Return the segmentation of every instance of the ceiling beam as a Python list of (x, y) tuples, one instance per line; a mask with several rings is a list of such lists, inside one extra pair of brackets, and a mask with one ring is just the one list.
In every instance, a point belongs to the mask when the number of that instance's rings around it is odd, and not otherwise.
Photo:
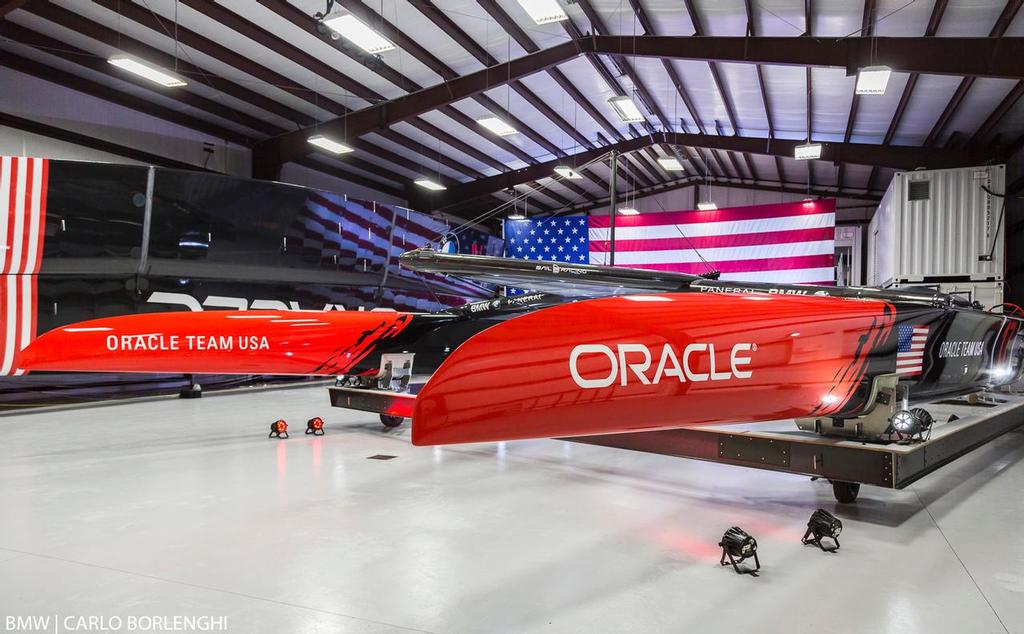
[(657, 36), (593, 36), (587, 39), (593, 44), (580, 43), (582, 52), (725, 62), (845, 68), (852, 75), (861, 67), (873, 64), (886, 64), (896, 71), (958, 76), (1018, 78), (1024, 74), (1024, 60), (1009, 58), (1024, 51), (1024, 37), (1007, 37), (998, 42), (989, 37), (927, 39), (918, 37), (851, 38), (815, 37)]
[(749, 153), (743, 153), (742, 155), (744, 159), (749, 172), (751, 173), (752, 182), (756, 183), (761, 180), (753, 161)]
[[(973, 149), (928, 148), (905, 146), (884, 146), (850, 143), (823, 143), (822, 159), (831, 163), (848, 163), (878, 166), (910, 171), (919, 167), (934, 168), (962, 167), (982, 163), (992, 158), (991, 153)], [(621, 153), (631, 152), (662, 143), (707, 148), (718, 151), (747, 153), (792, 158), (795, 146), (803, 141), (713, 135), (657, 133), (635, 138), (609, 146), (581, 152), (570, 158), (580, 165), (592, 161), (613, 149)], [(441, 208), (514, 186), (519, 183), (543, 177), (550, 174), (557, 161), (549, 161), (483, 179), (462, 184), (430, 199), (419, 198), (428, 207)], [(417, 196), (410, 192), (411, 199)]]
[[(191, 77), (223, 93), (244, 101), (300, 125), (314, 122), (313, 118), (270, 99), (261, 93), (238, 85), (190, 63), (181, 61), (168, 54), (54, 4), (34, 2), (25, 9), (63, 27), (104, 43), (116, 42), (120, 49), (166, 68), (177, 68), (180, 74)], [(214, 114), (237, 121), (268, 136), (283, 133), (279, 126), (226, 107), (185, 90), (162, 90), (152, 83), (116, 69), (97, 56), (85, 52), (87, 60), (71, 52), (67, 44), (60, 42), (53, 48), (55, 40), (6, 22), (0, 25), (0, 32), (13, 31), (26, 43), (51, 40), (50, 53), (76, 63), (89, 66), (113, 77), (128, 81), (165, 97), (200, 107)], [(338, 160), (396, 183), (407, 182), (406, 178), (380, 166), (357, 157), (345, 156)], [(129, 3), (121, 6), (123, 16), (134, 20), (138, 18), (142, 25), (162, 31), (169, 24), (140, 7)], [(205, 53), (212, 55), (220, 46), (178, 26), (179, 35)], [(236, 60), (245, 72), (258, 74), (259, 70), (246, 59)], [(98, 0), (99, 5), (111, 2), (116, 6), (116, 0)], [(365, 144), (378, 154), (382, 149)], [(302, 90), (296, 87), (297, 94), (302, 94)]]
[[(648, 110), (659, 120), (664, 130), (669, 131), (673, 129), (666, 116), (629, 59), (623, 53), (623, 48), (613, 51), (594, 51), (594, 55), (603, 54), (609, 56), (616, 66), (630, 79), (634, 90)], [(596, 37), (606, 37), (611, 32), (600, 15), (589, 0), (577, 0), (577, 4), (583, 11), (589, 22), (592, 30)], [(569, 31), (576, 41), (586, 41)], [(620, 90), (622, 86), (618, 86), (619, 94), (629, 94)], [(616, 86), (617, 82), (608, 84), (612, 87)], [(649, 127), (649, 125), (645, 120), (644, 124)]]
[[(244, 17), (216, 3), (211, 3), (204, 0), (180, 0), (186, 5), (204, 14), (230, 29), (264, 46), (301, 67), (311, 70), (321, 77), (366, 99), (375, 100), (384, 100), (383, 96), (373, 92), (339, 71), (333, 66), (282, 39), (276, 35)], [(450, 169), (474, 178), (484, 174), (444, 155), (434, 156), (436, 148), (427, 147), (409, 138), (392, 131), (387, 131), (381, 135), (414, 154), (434, 158)], [(301, 98), (317, 107), (329, 110), (336, 115), (342, 115), (350, 111), (346, 106), (326, 96), (304, 88)], [(422, 170), (419, 166), (413, 167), (407, 159), (397, 164), (417, 171)], [(198, 38), (186, 30), (187, 39), (197, 40), (202, 44), (202, 38)], [(120, 3), (107, 7), (113, 10), (121, 7)], [(183, 29), (179, 26), (176, 31), (181, 39)], [(104, 5), (111, 5), (110, 0), (105, 0)]]
[[(476, 59), (486, 68), (493, 68), (500, 63), (478, 44), (449, 17), (429, 0), (410, 0), (411, 4), (425, 17)], [(522, 134), (554, 156), (561, 156), (565, 153), (555, 144), (514, 116), (505, 108), (486, 95), (481, 93), (473, 96), (482, 106), (515, 128)], [(507, 83), (533, 105), (541, 102), (537, 97), (517, 80), (513, 80)], [(569, 128), (554, 111), (542, 103), (540, 112), (565, 130)], [(351, 10), (351, 6), (357, 3), (362, 6), (364, 11), (371, 11), (358, 0), (341, 0), (343, 6)], [(377, 23), (379, 18), (375, 18), (373, 23)]]
[[(282, 133), (282, 129), (273, 124), (225, 106), (220, 103), (183, 90), (164, 90), (152, 82), (119, 71), (100, 57), (82, 49), (78, 49), (65, 42), (40, 34), (10, 22), (0, 22), (0, 35), (17, 42), (43, 50), (64, 60), (131, 84), (146, 91), (191, 107), (206, 113), (251, 129), (265, 136)], [(355, 167), (391, 180), (395, 183), (401, 183), (407, 180), (373, 164), (354, 157), (346, 162)], [(385, 191), (395, 191), (392, 185), (354, 174), (347, 180)], [(64, 20), (67, 16), (51, 13), (49, 17)], [(134, 41), (123, 37), (121, 43), (131, 46)], [(60, 24), (71, 29), (76, 21)], [(160, 108), (154, 108), (153, 113), (157, 112)]]
[(652, 184), (664, 181), (670, 179), (672, 175), (664, 170), (657, 161), (659, 156), (653, 147), (648, 147), (642, 152), (637, 153), (631, 157), (638, 162), (643, 168), (645, 172), (650, 178)]
[[(672, 60), (666, 59), (660, 59), (661, 63), (686, 111), (700, 133), (707, 133), (704, 122), (698, 110), (694, 101), (684, 86), (682, 78), (679, 74)], [(630, 0), (631, 6), (643, 30), (645, 35), (656, 35), (657, 33), (653, 22), (649, 17), (643, 6), (641, 0)], [(656, 160), (657, 154), (653, 148), (648, 148), (640, 155), (649, 155)], [(661, 182), (673, 180), (676, 175), (666, 172), (664, 176), (657, 181)], [(674, 131), (676, 127), (664, 122), (667, 131)], [(685, 133), (686, 129), (684, 120), (679, 119), (680, 126)], [(681, 158), (676, 150), (672, 148), (678, 160)], [(731, 107), (727, 103), (727, 108)]]
[(634, 185), (638, 185), (642, 187), (650, 186), (662, 180), (656, 171), (651, 172), (649, 167), (642, 159), (643, 153), (625, 154), (626, 167), (633, 175), (633, 179)]
[(122, 81), (142, 89), (147, 92), (167, 96), (184, 104), (246, 129), (266, 135), (268, 130), (280, 130), (264, 120), (228, 107), (221, 103), (187, 91), (172, 91), (162, 90), (155, 84), (137, 76), (121, 72), (105, 60), (89, 51), (75, 47), (69, 43), (36, 32), (11, 22), (0, 22), (0, 36), (30, 47), (47, 52), (48, 54), (81, 67), (89, 69), (117, 81)]
[[(479, 180), (473, 181), (431, 196), (417, 196), (415, 192), (410, 192), (410, 203), (414, 198), (422, 209), (440, 209), (471, 200), (491, 192), (509, 189), (521, 183), (549, 176), (561, 159), (540, 163)], [(652, 144), (650, 137), (637, 137), (608, 146), (582, 151), (570, 157), (576, 165), (582, 166), (602, 158), (613, 150), (622, 154), (646, 147)]]
[(23, 7), (30, 0), (4, 0), (0, 2), (0, 19), (4, 19), (7, 15), (16, 10)]
[[(344, 7), (365, 23), (371, 24), (401, 49), (442, 77), (446, 82), (459, 77), (457, 72), (431, 53), (413, 38), (369, 7), (358, 0), (341, 0)], [(475, 135), (526, 163), (531, 164), (537, 162), (532, 155), (513, 144), (506, 139), (483, 128), (472, 118), (450, 104), (459, 99), (453, 99), (439, 107), (440, 112)], [(315, 25), (313, 19), (289, 4), (287, 12), (290, 20), (315, 33)], [(472, 97), (499, 117), (505, 111), (481, 92), (465, 96)], [(506, 112), (506, 122), (518, 129), (523, 129), (523, 124)], [(403, 77), (405, 81), (415, 87), (417, 91), (423, 88)], [(265, 3), (271, 0), (259, 0)], [(507, 165), (498, 169), (507, 169)]]
[[(771, 140), (775, 138), (775, 130), (771, 105), (769, 97), (766, 88), (763, 69), (762, 65), (758, 64), (755, 66), (759, 89), (766, 118), (768, 136)], [(748, 23), (748, 30), (751, 36), (756, 36), (756, 25), (752, 11), (751, 0), (746, 0), (746, 7)], [(774, 160), (779, 183), (785, 181), (785, 175), (782, 167), (781, 158), (775, 155)]]
[[(624, 152), (617, 163), (617, 173), (619, 180), (619, 191), (626, 192), (623, 183), (633, 183), (635, 188), (637, 182), (641, 186), (647, 186), (653, 184), (649, 182), (644, 178), (639, 169), (639, 164), (634, 156)], [(598, 138), (602, 141), (603, 145), (600, 149), (615, 145), (598, 132)], [(608, 187), (601, 187), (605, 190), (610, 189), (610, 182)]]
[[(557, 66), (546, 70), (549, 75), (605, 132), (617, 140), (624, 138), (605, 116), (598, 111), (593, 105), (565, 75)], [(504, 10), (496, 0), (477, 0), (478, 4), (485, 10), (498, 25), (528, 53), (538, 52), (540, 48), (514, 20)]]
[[(486, 67), (492, 67), (500, 63), (477, 43), (450, 18), (429, 0), (412, 0), (411, 4), (430, 21)], [(517, 118), (484, 93), (473, 97), (481, 105), (493, 114), (497, 116), (555, 157), (565, 156), (565, 152), (554, 143), (525, 122)], [(526, 101), (560, 129), (586, 148), (593, 147), (592, 143), (583, 136), (522, 82), (515, 80), (508, 85)], [(347, 9), (358, 3), (363, 11), (375, 24), (384, 19), (357, 0), (340, 0)], [(574, 183), (566, 181), (562, 185), (578, 196), (587, 195), (587, 192)], [(588, 171), (584, 170), (580, 173), (597, 185), (603, 185), (600, 179)], [(455, 75), (455, 71), (445, 66), (446, 75)]]
[[(193, 48), (223, 63), (287, 92), (313, 106), (327, 110), (336, 115), (344, 115), (349, 112), (347, 107), (259, 64), (230, 48), (207, 38), (134, 3), (124, 3), (119, 0), (92, 0), (121, 16), (167, 37), (175, 37), (180, 43)], [(225, 26), (283, 54), (290, 52), (292, 61), (308, 67), (313, 61), (294, 51), (288, 51), (279, 45), (275, 47), (276, 36), (249, 23), (234, 13), (216, 4), (191, 2), (193, 8), (204, 12)], [(420, 175), (433, 171), (404, 155), (397, 154), (370, 142), (356, 138), (349, 138), (346, 142), (356, 149)], [(315, 123), (315, 119), (282, 105), (275, 113), (301, 123), (308, 118)], [(399, 146), (415, 154), (424, 154), (423, 146), (403, 137), (397, 137)], [(447, 158), (443, 161), (438, 156), (438, 162), (442, 162), (451, 168), (473, 177), (481, 174)], [(217, 78), (226, 92), (238, 92), (238, 88), (230, 85), (224, 80)], [(436, 176), (446, 186), (459, 182), (442, 175)], [(207, 70), (199, 70), (201, 81), (208, 81), (213, 75)], [(403, 176), (393, 174), (392, 180), (405, 181)], [(372, 93), (371, 98), (385, 99), (382, 95)], [(118, 39), (122, 46), (126, 39), (122, 33)], [(376, 169), (387, 171), (385, 167)]]
[(34, 121), (8, 113), (0, 112), (0, 125), (108, 153), (156, 166), (197, 171), (213, 171), (194, 164), (176, 160), (72, 131), (64, 127), (53, 126), (43, 123)]
[[(1018, 78), (1024, 75), (1024, 38), (881, 38), (771, 38), (640, 36), (635, 37), (594, 35), (551, 47), (384, 102), (375, 104), (341, 117), (319, 124), (318, 129), (327, 134), (356, 136), (386, 128), (393, 124), (565, 62), (582, 54), (620, 56), (629, 55), (771, 64), (844, 67), (851, 72), (873, 60), (877, 63), (885, 63), (898, 71), (943, 74)], [(258, 143), (253, 161), (281, 164), (311, 152), (306, 141), (312, 129), (308, 127)]]
[(86, 79), (46, 64), (8, 52), (0, 57), (0, 65), (25, 74), (54, 83), (64, 88), (87, 94), (102, 100), (172, 123), (209, 135), (214, 138), (230, 142), (243, 147), (248, 147), (255, 142), (256, 137), (244, 134), (207, 120), (202, 119), (110, 87), (104, 84)]
[(708, 152), (712, 158), (714, 160), (718, 170), (718, 174), (723, 177), (733, 177), (733, 174), (729, 170), (725, 162), (722, 160), (720, 152), (713, 148), (708, 148)]
[[(645, 108), (661, 121), (663, 126), (669, 126), (665, 115), (629, 61), (623, 56), (608, 56), (617, 73), (609, 72), (606, 60), (594, 55), (586, 55), (586, 59), (611, 90), (618, 95), (630, 95), (634, 92), (636, 100), (640, 102), (640, 108)], [(617, 164), (616, 175), (620, 183), (632, 185), (631, 190), (650, 185), (661, 180), (654, 171), (655, 178), (653, 182), (648, 181), (643, 177), (631, 179), (627, 173), (637, 174), (636, 158), (626, 153)], [(608, 34), (607, 27), (593, 6), (586, 0), (577, 2), (590, 23), (591, 32), (597, 35)], [(627, 125), (629, 138), (655, 131), (646, 117), (641, 123)], [(586, 38), (570, 17), (561, 23), (568, 36), (575, 42)], [(627, 75), (633, 85), (632, 90), (627, 90), (620, 81), (621, 74)], [(628, 137), (615, 130), (612, 138), (622, 142)], [(613, 144), (598, 131), (598, 139), (605, 145)], [(611, 190), (611, 182), (603, 189)], [(619, 186), (620, 190), (625, 191), (624, 186)]]
[[(977, 76), (969, 75), (963, 78), (925, 140), (924, 145), (931, 146), (936, 145), (943, 132), (950, 123), (972, 87)], [(998, 45), (1006, 40), (1015, 38), (1003, 38), (1004, 33), (1023, 4), (1024, 0), (1008, 0), (989, 34), (989, 38)]]
[[(691, 119), (701, 132), (705, 132), (704, 124), (696, 108), (695, 104), (683, 85), (682, 79), (671, 60), (662, 58), (661, 62), (679, 97), (682, 101)], [(640, 0), (630, 0), (631, 6), (646, 35), (655, 35), (656, 31), (652, 22), (643, 7)]]
[[(734, 108), (729, 94), (726, 90), (717, 65), (714, 61), (709, 61), (708, 64), (713, 81), (725, 107), (727, 117), (734, 135), (739, 134), (740, 132)], [(700, 17), (696, 10), (693, 0), (683, 0), (690, 18), (694, 31), (695, 36), (702, 37), (705, 35)]]
[[(766, 89), (762, 65), (756, 64), (755, 66), (759, 89), (765, 114), (769, 138), (774, 138), (775, 134), (772, 113), (769, 98)], [(748, 33), (752, 38), (757, 36), (751, 0), (745, 0), (746, 11), (748, 27)]]
[[(263, 6), (310, 35), (327, 43), (349, 57), (405, 91), (412, 92), (423, 90), (422, 86), (385, 64), (376, 56), (369, 56), (342, 38), (333, 40), (318, 33), (314, 18), (285, 0), (258, 0)], [(389, 39), (447, 80), (456, 77), (457, 73), (446, 66), (414, 40), (360, 3), (351, 3), (351, 12), (358, 17), (372, 23)], [(444, 105), (439, 111), (476, 136), (527, 163), (535, 162), (530, 156), (503, 138), (490, 134), (460, 111), (449, 105)], [(407, 120), (409, 124), (455, 148), (454, 137), (419, 117), (414, 117)], [(260, 176), (271, 174), (279, 168), (280, 163), (262, 161), (260, 156), (256, 156), (253, 165), (255, 175)], [(482, 162), (501, 171), (507, 169), (509, 165), (478, 149), (472, 156)], [(387, 101), (381, 96), (356, 82), (353, 93), (374, 103)], [(378, 134), (384, 134), (384, 130), (377, 130)], [(330, 80), (333, 75), (323, 75)]]
[[(342, 0), (347, 9), (365, 22), (373, 25), (403, 50), (412, 54), (414, 58), (447, 80), (458, 76), (457, 72), (428, 51), (415, 40), (358, 0)], [(487, 146), (470, 145), (420, 117), (415, 117), (405, 122), (436, 138), (450, 147), (500, 171), (508, 170), (508, 166), (486, 151)], [(471, 118), (451, 105), (445, 105), (438, 110), (464, 129), (502, 150), (529, 164), (537, 162), (532, 156), (507, 140), (484, 129)], [(290, 4), (281, 0), (258, 0), (265, 6), (315, 37), (322, 37), (316, 30), (313, 18)], [(405, 91), (419, 90), (423, 87), (383, 63), (378, 56), (369, 56), (374, 61), (367, 66)], [(323, 38), (347, 55), (357, 60), (367, 56), (342, 40), (330, 40)], [(499, 114), (504, 110), (485, 95), (474, 97), (485, 107)], [(537, 191), (546, 189), (540, 183), (532, 182), (523, 185)], [(526, 128), (519, 120), (508, 115), (509, 122), (520, 129)], [(580, 192), (577, 196), (587, 193), (573, 184), (567, 184), (571, 190)], [(395, 132), (391, 130), (378, 130), (377, 134), (387, 137)], [(552, 198), (559, 196), (555, 191), (547, 195)]]
[[(671, 191), (693, 186), (700, 186), (705, 184), (718, 185), (738, 189), (800, 195), (808, 194), (807, 188), (799, 183), (792, 183), (765, 181), (757, 184), (741, 183), (729, 178), (710, 177), (706, 182), (702, 178), (690, 176), (680, 178), (636, 191), (637, 197), (653, 195), (659, 193)], [(585, 211), (608, 204), (609, 200), (606, 196), (582, 203), (557, 211), (555, 215), (560, 215)], [(882, 192), (867, 192), (844, 194), (844, 198), (863, 200), (876, 203), (881, 200)], [(827, 189), (812, 188), (809, 193), (813, 196), (824, 198), (836, 198), (835, 192)]]
[[(883, 145), (889, 145), (892, 141), (912, 96), (919, 77), (919, 73), (910, 73), (899, 102), (891, 120), (883, 141)], [(937, 0), (932, 10), (924, 35), (926, 37), (935, 37), (948, 4), (948, 0)], [(867, 183), (867, 188), (871, 188), (878, 172), (878, 167), (872, 167)]]
[(1024, 80), (1021, 80), (1013, 87), (969, 140), (968, 144), (976, 146), (982, 145), (987, 137), (996, 129), (1008, 113), (1021, 98), (1024, 94)]
[[(875, 8), (876, 10), (875, 0), (865, 0), (862, 17), (862, 24), (860, 35), (866, 37), (872, 37), (874, 34)], [(854, 80), (854, 89), (848, 114), (848, 119), (844, 137), (844, 142), (849, 143), (850, 142), (856, 119), (860, 100), (860, 96), (856, 91), (856, 80)], [(844, 164), (839, 164), (837, 174), (837, 191), (842, 191), (844, 183)]]
[[(156, 166), (183, 170), (220, 173), (201, 166), (172, 159), (68, 130), (64, 127), (57, 127), (5, 113), (0, 112), (0, 124), (12, 128), (108, 153)], [(386, 194), (399, 198), (403, 197), (402, 191), (339, 168), (305, 159), (298, 162), (298, 164), (352, 183), (363, 185)]]

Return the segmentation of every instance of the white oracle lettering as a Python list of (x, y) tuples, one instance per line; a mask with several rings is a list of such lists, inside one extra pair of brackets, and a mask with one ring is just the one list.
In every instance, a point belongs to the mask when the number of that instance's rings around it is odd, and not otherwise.
[[(685, 381), (684, 373), (672, 348), (669, 344), (664, 344), (658, 366), (653, 381), (657, 385), (663, 376), (676, 376), (681, 383)], [(666, 366), (671, 362), (671, 367)]]
[(981, 356), (984, 352), (984, 341), (943, 341), (939, 347), (939, 354), (940, 358), (951, 358), (973, 356)]
[[(652, 377), (649, 373), (652, 367), (653, 354), (647, 345), (635, 343), (625, 343), (612, 346), (600, 344), (582, 344), (574, 347), (569, 356), (569, 371), (574, 382), (580, 387), (586, 389), (607, 388), (617, 383), (627, 387), (630, 383), (644, 385), (659, 384), (664, 377), (674, 377), (679, 383), (717, 381), (732, 379), (750, 379), (754, 372), (746, 367), (752, 363), (752, 356), (757, 350), (757, 345), (750, 343), (737, 343), (730, 348), (728, 370), (719, 370), (721, 361), (716, 359), (715, 345), (707, 343), (689, 343), (683, 350), (681, 360), (676, 350), (669, 344), (662, 345), (657, 365)], [(607, 374), (598, 377), (584, 378), (580, 371), (581, 357), (597, 355), (605, 357), (609, 364)], [(701, 352), (709, 358), (709, 372), (696, 372)]]
[(251, 336), (238, 336), (239, 349), (244, 350), (269, 350), (269, 344), (266, 336), (249, 335)]
[(179, 349), (179, 339), (178, 335), (145, 334), (143, 335), (108, 335), (105, 339), (105, 346), (108, 351), (166, 351)]
[(737, 378), (742, 379), (750, 378), (753, 373), (749, 370), (739, 370), (737, 366), (748, 365), (752, 360), (750, 356), (742, 357), (738, 356), (738, 352), (750, 352), (754, 348), (753, 344), (747, 343), (740, 343), (733, 346), (730, 356), (731, 373)]
[(710, 376), (706, 373), (696, 373), (692, 371), (689, 359), (691, 353), (708, 350), (708, 344), (703, 344), (694, 343), (686, 346), (684, 350), (682, 362), (684, 371), (687, 378), (691, 381), (707, 381)]
[(186, 335), (186, 339), (188, 344), (188, 349), (200, 351), (225, 350), (229, 351), (233, 349), (233, 340), (230, 336), (216, 335)]
[[(621, 377), (621, 385), (625, 386), (628, 380), (628, 376), (625, 370), (628, 367), (642, 384), (650, 384), (650, 381), (643, 373), (647, 371), (651, 364), (651, 354), (649, 349), (645, 346), (641, 344), (620, 344), (618, 347), (619, 367), (622, 368)], [(638, 353), (643, 355), (643, 363), (627, 363), (626, 355), (630, 353)]]
[[(588, 389), (608, 387), (614, 383), (618, 372), (618, 363), (615, 353), (607, 346), (599, 344), (584, 344), (574, 347), (570, 354), (569, 361), (570, 374), (578, 386)], [(609, 359), (611, 366), (608, 376), (600, 379), (585, 379), (579, 374), (578, 365), (579, 357), (585, 354), (603, 354)]]
[(721, 372), (716, 372), (716, 358), (714, 346), (713, 344), (709, 344), (710, 377), (712, 381), (721, 380), (726, 380), (732, 377), (731, 371)]

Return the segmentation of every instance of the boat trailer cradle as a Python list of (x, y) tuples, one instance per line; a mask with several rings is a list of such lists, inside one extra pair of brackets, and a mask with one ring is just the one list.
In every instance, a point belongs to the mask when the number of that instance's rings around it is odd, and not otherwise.
[[(1024, 426), (1024, 396), (996, 392), (988, 393), (980, 403), (972, 405), (962, 401), (944, 401), (923, 405), (936, 419), (930, 438), (920, 442), (887, 444), (824, 436), (812, 432), (797, 430), (794, 421), (707, 426), (667, 430), (566, 438), (560, 440), (776, 471), (827, 479), (833, 483), (836, 498), (842, 502), (852, 502), (857, 496), (860, 484), (901, 489), (1004, 434)], [(373, 390), (331, 387), (331, 405), (379, 413), (394, 405), (394, 393)]]

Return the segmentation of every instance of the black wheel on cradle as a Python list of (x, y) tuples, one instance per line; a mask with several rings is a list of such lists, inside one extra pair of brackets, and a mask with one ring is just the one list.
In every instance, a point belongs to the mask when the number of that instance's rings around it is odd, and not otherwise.
[(836, 481), (832, 481), (834, 496), (839, 503), (853, 503), (857, 498), (860, 488), (860, 483), (856, 483)]
[(404, 418), (400, 416), (395, 416), (383, 414), (380, 414), (380, 419), (382, 423), (385, 427), (392, 428), (396, 427), (402, 424)]

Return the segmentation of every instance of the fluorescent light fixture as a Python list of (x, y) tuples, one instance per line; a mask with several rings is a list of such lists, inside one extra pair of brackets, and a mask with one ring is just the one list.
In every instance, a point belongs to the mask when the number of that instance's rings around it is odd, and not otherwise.
[(415, 180), (414, 183), (419, 186), (432, 191), (437, 191), (446, 190), (447, 188), (443, 185), (435, 181), (424, 177), (422, 177)]
[(674, 157), (661, 157), (657, 159), (657, 161), (665, 171), (684, 171), (684, 167), (678, 159)]
[(512, 221), (522, 220), (526, 220), (526, 216), (523, 214), (517, 213), (513, 213), (508, 216), (508, 220), (514, 220)]
[(346, 13), (324, 19), (323, 24), (370, 54), (379, 54), (394, 49), (395, 45), (376, 31), (352, 15)]
[(108, 58), (108, 63), (166, 87), (180, 87), (188, 85), (184, 80), (156, 67), (127, 56), (121, 55)]
[(608, 102), (622, 121), (628, 123), (644, 121), (645, 118), (635, 103), (627, 96), (616, 96), (609, 99)]
[(518, 131), (514, 128), (499, 118), (495, 117), (487, 117), (483, 118), (477, 119), (477, 123), (484, 127), (495, 134), (501, 136), (508, 136), (516, 134)]
[(794, 158), (798, 160), (820, 159), (823, 147), (818, 143), (808, 143), (806, 144), (796, 146), (794, 152)]
[(639, 212), (634, 208), (629, 207), (625, 207), (618, 210), (621, 215), (638, 215)]
[(584, 178), (581, 174), (570, 167), (566, 165), (559, 165), (554, 168), (554, 172), (563, 178), (570, 180), (577, 180)]
[(313, 135), (306, 140), (311, 144), (334, 154), (343, 154), (353, 152), (354, 149), (344, 144), (323, 135)]
[(697, 205), (698, 209), (703, 211), (718, 210), (717, 205), (713, 202), (699, 202)]
[(567, 20), (568, 16), (556, 0), (517, 0), (522, 7), (537, 24), (543, 24)]
[(860, 69), (858, 72), (855, 90), (856, 94), (875, 95), (879, 95), (884, 94), (891, 74), (891, 68), (884, 66), (871, 66)]

